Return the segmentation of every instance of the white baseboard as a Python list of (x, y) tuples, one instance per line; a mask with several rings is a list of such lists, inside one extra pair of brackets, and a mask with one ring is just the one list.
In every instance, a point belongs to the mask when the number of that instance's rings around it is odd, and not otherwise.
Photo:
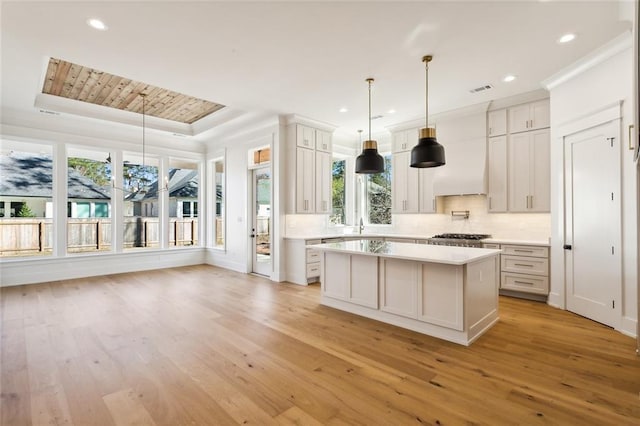
[(245, 262), (240, 262), (230, 261), (224, 257), (226, 253), (216, 249), (208, 249), (206, 253), (205, 259), (205, 263), (210, 265), (219, 267), (242, 273), (248, 273), (251, 272), (247, 270), (247, 266)]
[(166, 250), (150, 250), (137, 252), (115, 253), (105, 253), (85, 255), (31, 259), (19, 259), (3, 260), (0, 264), (0, 287), (21, 285), (112, 274), (203, 264), (205, 259), (205, 250), (201, 248), (181, 248)]
[(547, 304), (553, 307), (560, 309), (565, 309), (564, 302), (560, 296), (560, 294), (556, 293), (550, 292), (547, 299)]
[(627, 317), (623, 317), (621, 327), (618, 331), (619, 331), (624, 334), (635, 338), (637, 337), (637, 320), (632, 318)]

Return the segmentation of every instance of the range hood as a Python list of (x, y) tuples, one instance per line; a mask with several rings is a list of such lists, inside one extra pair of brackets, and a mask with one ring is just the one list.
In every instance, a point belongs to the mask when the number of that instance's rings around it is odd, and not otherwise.
[(435, 117), (438, 140), (445, 148), (446, 165), (438, 168), (434, 175), (434, 194), (438, 196), (473, 194), (487, 194), (486, 161), (487, 134), (486, 129), (487, 123), (486, 112), (488, 104), (466, 108), (463, 114), (457, 113), (453, 116)]

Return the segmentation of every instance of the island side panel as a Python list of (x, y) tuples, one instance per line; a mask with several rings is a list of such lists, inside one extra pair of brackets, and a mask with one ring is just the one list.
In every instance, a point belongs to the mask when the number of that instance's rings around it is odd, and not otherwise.
[(499, 279), (499, 256), (492, 256), (466, 265), (465, 278), (465, 321), (468, 332), (468, 336), (470, 343), (476, 339), (498, 321), (498, 301)]
[(421, 268), (421, 274), (418, 289), (418, 319), (427, 322), (437, 325), (462, 331), (464, 330), (464, 298), (463, 287), (464, 273), (463, 266), (431, 263), (422, 263)]
[(381, 258), (379, 267), (380, 271), (380, 310), (405, 317), (417, 319), (417, 293), (419, 270), (420, 264), (415, 261)]
[(378, 309), (378, 258), (374, 256), (368, 256), (350, 255), (350, 281), (348, 291), (348, 301), (375, 309)]

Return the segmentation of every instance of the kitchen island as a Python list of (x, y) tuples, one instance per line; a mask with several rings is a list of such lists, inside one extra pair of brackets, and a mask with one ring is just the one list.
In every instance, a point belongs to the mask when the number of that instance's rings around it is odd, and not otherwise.
[(369, 240), (358, 240), (306, 246), (321, 251), (321, 304), (398, 326), (463, 345), (469, 345), (498, 321), (499, 256), (501, 250), (463, 247), (437, 246)]

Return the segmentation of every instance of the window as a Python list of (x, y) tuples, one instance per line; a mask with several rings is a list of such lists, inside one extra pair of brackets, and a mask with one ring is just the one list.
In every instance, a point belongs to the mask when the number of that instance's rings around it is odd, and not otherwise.
[(223, 159), (218, 159), (213, 162), (213, 186), (215, 193), (215, 205), (213, 213), (214, 228), (213, 247), (224, 248), (225, 244), (225, 168)]
[(332, 165), (332, 212), (329, 219), (331, 224), (345, 224), (345, 204), (346, 200), (345, 193), (345, 176), (346, 160), (334, 159)]
[(124, 153), (123, 158), (123, 187), (124, 245), (124, 249), (156, 248), (160, 246), (159, 205), (159, 189), (164, 188), (164, 183), (158, 182), (158, 159), (145, 157), (139, 154)]
[(108, 152), (95, 151), (79, 148), (69, 148), (67, 162), (67, 251), (71, 253), (111, 250), (111, 222), (110, 217), (111, 189), (111, 166)]
[(0, 256), (39, 256), (52, 254), (53, 214), (53, 160), (50, 147), (25, 143), (15, 144), (20, 150), (11, 150), (13, 142), (2, 140), (3, 149), (0, 153), (0, 202), (2, 206), (0, 220)]
[(391, 218), (392, 198), (391, 194), (392, 182), (392, 166), (391, 155), (389, 154), (384, 156), (384, 172), (377, 174), (366, 175), (363, 180), (364, 186), (365, 215), (362, 216), (368, 224), (391, 224)]
[(190, 160), (170, 159), (168, 180), (169, 202), (169, 246), (191, 246), (198, 245), (198, 232), (197, 207), (199, 196), (199, 177), (198, 162)]

